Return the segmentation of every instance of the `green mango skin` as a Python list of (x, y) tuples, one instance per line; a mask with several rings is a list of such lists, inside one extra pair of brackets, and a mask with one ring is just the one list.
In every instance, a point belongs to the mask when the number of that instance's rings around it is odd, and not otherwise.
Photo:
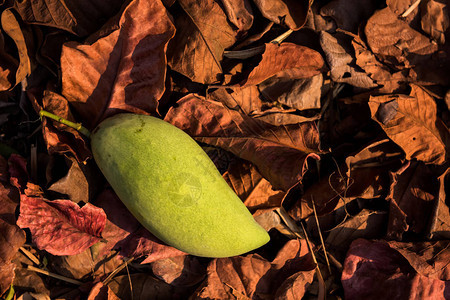
[(255, 220), (242, 202), (225, 181), (203, 149), (187, 134), (173, 125), (155, 117), (125, 113), (106, 119), (96, 128), (91, 136), (91, 145), (94, 158), (100, 169), (121, 200), (140, 223), (162, 241), (182, 251), (196, 256), (209, 257), (226, 257), (239, 255), (260, 247), (269, 241), (269, 235)]

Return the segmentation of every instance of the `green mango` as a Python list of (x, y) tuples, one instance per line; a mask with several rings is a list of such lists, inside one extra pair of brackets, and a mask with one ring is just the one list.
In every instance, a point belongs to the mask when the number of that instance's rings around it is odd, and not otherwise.
[(106, 119), (100, 123), (91, 135), (91, 145), (94, 158), (100, 169), (120, 199), (141, 224), (162, 241), (180, 250), (196, 256), (209, 257), (226, 257), (238, 255), (255, 249), (269, 242), (269, 235), (254, 219), (246, 207), (225, 181), (203, 149), (187, 134), (173, 125), (155, 117), (124, 113)]

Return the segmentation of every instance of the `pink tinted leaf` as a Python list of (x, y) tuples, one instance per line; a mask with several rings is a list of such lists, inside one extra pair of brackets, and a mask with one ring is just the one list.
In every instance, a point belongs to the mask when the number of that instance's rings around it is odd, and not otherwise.
[(29, 228), (34, 242), (38, 248), (55, 255), (72, 255), (80, 253), (102, 239), (101, 235), (106, 223), (106, 215), (102, 209), (89, 204), (87, 204), (81, 208), (76, 204), (69, 200), (63, 200), (47, 201), (42, 198), (35, 198), (22, 195), (21, 199), (20, 214), (17, 223), (20, 228)]

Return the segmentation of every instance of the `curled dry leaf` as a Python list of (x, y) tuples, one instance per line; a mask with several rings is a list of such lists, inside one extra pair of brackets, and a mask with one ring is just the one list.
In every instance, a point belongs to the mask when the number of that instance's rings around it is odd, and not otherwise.
[(114, 293), (109, 286), (105, 286), (102, 282), (98, 282), (91, 290), (87, 299), (88, 300), (121, 300)]
[(178, 106), (171, 108), (164, 119), (183, 130), (198, 141), (204, 143), (220, 147), (238, 156), (255, 164), (261, 174), (272, 184), (273, 188), (287, 190), (296, 183), (301, 180), (308, 167), (307, 162), (308, 157), (319, 159), (319, 142), (317, 128), (313, 122), (307, 122), (299, 124), (283, 126), (275, 126), (256, 120), (225, 107), (219, 103), (208, 101), (198, 95), (189, 95), (178, 101)]
[(105, 21), (117, 13), (124, 2), (123, 0), (118, 0), (108, 1), (108, 5), (104, 5), (103, 1), (92, 1), (84, 2), (68, 0), (63, 2), (55, 0), (45, 1), (37, 1), (25, 0), (18, 2), (14, 2), (14, 6), (22, 18), (27, 23), (48, 26), (59, 28), (80, 36), (86, 36), (92, 33), (101, 27)]
[(242, 35), (246, 33), (252, 26), (254, 17), (250, 2), (249, 0), (221, 0), (224, 10), (227, 16), (229, 21), (238, 28), (238, 32)]
[[(276, 294), (278, 287), (285, 287), (277, 293), (281, 294), (290, 292), (284, 290), (287, 284), (283, 284), (286, 280), (290, 282), (294, 281), (290, 277), (300, 272), (305, 273), (305, 276), (296, 275), (298, 282), (296, 284), (304, 287), (312, 282), (313, 277), (310, 273), (315, 267), (310, 254), (305, 240), (289, 240), (279, 252), (271, 263), (257, 254), (252, 254), (245, 256), (238, 256), (227, 258), (214, 259), (208, 266), (207, 277), (203, 285), (199, 287), (193, 298), (194, 299), (234, 299), (238, 296), (247, 299), (248, 297), (254, 299), (272, 297)], [(298, 294), (296, 295), (301, 298), (304, 295)]]
[(17, 221), (17, 225), (22, 228), (29, 228), (34, 242), (38, 248), (55, 255), (72, 255), (80, 253), (102, 239), (101, 235), (106, 223), (106, 216), (103, 210), (90, 204), (87, 204), (81, 208), (76, 204), (69, 200), (62, 200), (48, 201), (42, 198), (32, 197), (21, 195), (20, 215)]
[[(363, 239), (357, 239), (351, 245), (345, 261), (341, 280), (343, 285), (346, 299), (386, 299), (395, 295), (399, 298), (406, 299), (420, 295), (420, 299), (448, 299), (450, 296), (450, 292), (448, 288), (448, 276), (430, 276), (425, 272), (419, 273), (411, 266), (410, 262), (413, 258), (418, 262), (425, 262), (421, 256), (421, 252), (410, 253), (412, 257), (408, 259), (403, 256), (404, 251), (398, 251), (399, 248), (414, 249), (412, 243), (404, 244), (402, 248), (397, 244), (393, 243), (392, 245), (382, 241), (370, 241)], [(426, 257), (430, 257), (432, 253), (437, 254), (442, 247), (428, 250)], [(444, 258), (448, 257), (448, 253), (436, 256), (439, 262), (439, 257)], [(447, 271), (443, 273), (448, 274), (448, 264), (441, 269)], [(423, 247), (420, 246), (415, 248), (419, 250)], [(434, 262), (426, 262), (427, 264), (431, 264)], [(449, 251), (447, 246), (445, 252)]]
[(444, 239), (450, 239), (450, 211), (448, 202), (449, 196), (448, 188), (450, 180), (450, 168), (448, 168), (443, 174), (438, 177), (440, 183), (439, 194), (439, 199), (436, 203), (433, 213), (433, 217), (432, 224), (430, 232), (432, 237)]
[(254, 0), (254, 2), (261, 12), (264, 17), (277, 24), (281, 24), (285, 25), (293, 30), (299, 30), (305, 24), (311, 1), (305, 0), (298, 1), (280, 0)]
[(375, 96), (370, 98), (369, 104), (373, 119), (378, 122), (389, 137), (405, 151), (407, 159), (415, 158), (426, 163), (443, 164), (446, 160), (446, 153), (447, 149), (450, 144), (450, 134), (448, 129), (439, 117), (437, 117), (437, 107), (435, 101), (425, 90), (420, 87), (415, 85), (411, 85), (412, 90), (410, 96), (400, 95)]
[(15, 74), (17, 70), (19, 62), (11, 55), (6, 51), (6, 47), (4, 35), (2, 31), (0, 31), (0, 91), (5, 91), (10, 89), (14, 85), (15, 81)]
[(350, 47), (348, 37), (342, 34), (337, 34), (333, 35), (324, 31), (321, 32), (320, 41), (321, 45), (325, 53), (327, 62), (330, 67), (331, 75), (332, 80), (336, 82), (347, 83), (353, 86), (366, 89), (377, 87), (377, 85), (366, 73), (359, 70), (354, 64), (354, 58), (349, 52)]
[(80, 116), (84, 125), (91, 129), (103, 119), (119, 111), (125, 111), (144, 114), (156, 113), (159, 101), (165, 89), (166, 61), (165, 55), (166, 45), (173, 36), (175, 29), (165, 8), (160, 1), (153, 1), (133, 0), (126, 7), (117, 22), (119, 28), (111, 30), (101, 36), (90, 36), (91, 43), (82, 44), (75, 42), (68, 42), (63, 47), (61, 58), (62, 78), (62, 94), (70, 103), (74, 109)]
[(429, 225), (433, 222), (432, 213), (439, 199), (439, 183), (432, 169), (422, 162), (407, 162), (401, 169), (392, 174), (392, 181), (390, 189), (390, 193), (386, 199), (390, 202), (388, 230), (387, 234), (389, 238), (400, 240), (402, 239), (402, 234), (407, 231), (426, 236), (428, 236), (431, 226)]
[(424, 3), (421, 8), (421, 26), (424, 32), (425, 32), (436, 41), (437, 41), (441, 44), (445, 44), (445, 33), (450, 25), (450, 21), (449, 12), (450, 8), (448, 3), (433, 0), (429, 0)]
[(306, 47), (287, 42), (280, 44), (267, 43), (261, 62), (254, 68), (245, 81), (240, 84), (243, 86), (256, 85), (273, 76), (287, 78), (295, 78), (297, 79), (308, 78), (323, 72), (325, 69), (324, 61), (319, 52)]
[(225, 13), (217, 2), (212, 0), (203, 1), (197, 0), (183, 0), (178, 1), (185, 13), (181, 14), (175, 21), (177, 33), (169, 45), (168, 54), (169, 64), (172, 69), (188, 77), (193, 81), (208, 84), (217, 82), (222, 72), (221, 62), (223, 57), (224, 50), (234, 44), (236, 40), (235, 36), (236, 34), (228, 22), (227, 17)]
[(201, 282), (205, 278), (206, 274), (206, 269), (200, 262), (197, 257), (189, 255), (187, 256), (180, 256), (168, 258), (157, 260), (152, 263), (152, 271), (154, 275), (162, 280), (167, 283), (173, 286), (188, 287), (193, 286)]

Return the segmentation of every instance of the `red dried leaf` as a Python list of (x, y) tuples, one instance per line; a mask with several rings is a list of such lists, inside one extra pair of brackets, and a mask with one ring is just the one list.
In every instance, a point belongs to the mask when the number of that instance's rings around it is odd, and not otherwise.
[(209, 84), (217, 82), (222, 74), (221, 62), (223, 57), (224, 50), (234, 44), (236, 34), (228, 22), (226, 15), (218, 3), (212, 0), (181, 0), (178, 1), (185, 13), (180, 14), (175, 21), (177, 32), (173, 40), (170, 42), (168, 52), (169, 64), (172, 69), (197, 82)]
[(317, 127), (311, 122), (285, 126), (274, 126), (251, 118), (226, 108), (219, 103), (212, 102), (191, 94), (178, 101), (178, 106), (171, 108), (164, 119), (183, 130), (198, 141), (220, 147), (238, 156), (255, 164), (261, 174), (272, 184), (274, 189), (280, 189), (287, 190), (301, 180), (307, 169), (307, 161), (309, 157), (320, 159), (316, 153), (320, 153)]
[[(344, 265), (344, 270), (341, 278), (344, 289), (346, 299), (384, 299), (391, 298), (394, 294), (397, 299), (408, 299), (416, 297), (420, 299), (448, 299), (450, 296), (449, 283), (448, 278), (444, 277), (437, 279), (417, 273), (415, 269), (411, 266), (408, 260), (386, 242), (373, 242), (362, 239), (358, 239), (353, 242), (348, 252)], [(406, 247), (411, 247), (413, 244), (405, 244)], [(415, 257), (419, 259), (418, 252)], [(431, 252), (438, 253), (433, 249)], [(443, 257), (449, 256), (446, 253)]]
[(312, 77), (324, 71), (325, 69), (324, 61), (320, 53), (309, 48), (291, 43), (282, 43), (281, 45), (270, 43), (267, 44), (260, 63), (252, 70), (247, 79), (241, 84), (244, 86), (256, 85), (273, 76), (289, 78), (295, 78), (299, 79)]
[(73, 202), (68, 200), (63, 200), (47, 201), (42, 198), (34, 198), (23, 195), (21, 197), (20, 213), (17, 225), (22, 228), (29, 228), (31, 232), (33, 240), (37, 247), (55, 255), (72, 255), (80, 253), (94, 244), (101, 239), (101, 235), (106, 223), (106, 215), (101, 208), (96, 207), (90, 204), (87, 204), (81, 208)]
[(450, 132), (443, 122), (437, 115), (437, 107), (433, 98), (423, 89), (415, 85), (411, 85), (412, 91), (409, 97), (404, 95), (380, 96), (370, 98), (369, 104), (372, 116), (382, 127), (388, 136), (405, 151), (407, 159), (415, 158), (426, 163), (443, 164), (446, 160), (446, 154), (447, 148), (450, 144)]
[(62, 79), (62, 93), (68, 100), (79, 115), (85, 126), (92, 128), (104, 118), (119, 111), (125, 111), (144, 114), (156, 113), (159, 100), (165, 89), (166, 62), (165, 53), (166, 45), (174, 33), (174, 28), (163, 4), (159, 1), (151, 1), (133, 0), (127, 6), (117, 22), (119, 28), (90, 38), (91, 43), (81, 44), (74, 42), (69, 42), (64, 45), (61, 57)]

